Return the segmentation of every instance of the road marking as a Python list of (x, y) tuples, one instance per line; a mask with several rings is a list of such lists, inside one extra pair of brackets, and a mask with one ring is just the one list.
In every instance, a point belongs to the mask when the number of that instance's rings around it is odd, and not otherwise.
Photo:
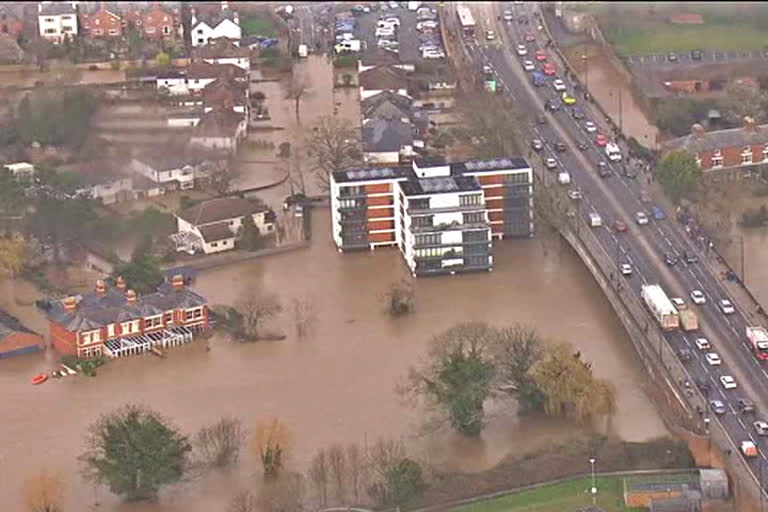
[[(743, 428), (746, 430), (746, 427), (741, 418), (737, 416), (737, 420), (742, 427)], [(736, 412), (734, 408), (734, 413)], [(734, 407), (732, 406), (731, 406), (732, 408)]]

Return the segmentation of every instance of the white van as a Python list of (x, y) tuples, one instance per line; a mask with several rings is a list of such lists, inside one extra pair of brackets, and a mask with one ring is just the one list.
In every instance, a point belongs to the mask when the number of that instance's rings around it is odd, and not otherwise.
[(609, 160), (613, 162), (617, 162), (622, 160), (622, 155), (620, 149), (617, 144), (613, 143), (614, 142), (609, 142), (605, 147), (605, 152)]
[(308, 46), (305, 44), (300, 44), (298, 47), (298, 56), (301, 58), (306, 58), (308, 55)]
[(589, 213), (589, 225), (592, 227), (601, 227), (602, 225), (602, 220), (599, 214), (595, 213), (596, 212), (593, 212)]
[(558, 173), (558, 182), (562, 185), (568, 185), (571, 183), (571, 179), (570, 174), (566, 171), (562, 171)]

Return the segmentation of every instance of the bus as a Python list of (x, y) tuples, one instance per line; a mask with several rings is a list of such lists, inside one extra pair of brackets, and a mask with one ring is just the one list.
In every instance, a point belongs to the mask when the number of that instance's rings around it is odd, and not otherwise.
[(458, 5), (456, 9), (457, 11), (458, 21), (463, 37), (468, 38), (474, 38), (475, 34), (475, 21), (468, 6), (464, 5)]

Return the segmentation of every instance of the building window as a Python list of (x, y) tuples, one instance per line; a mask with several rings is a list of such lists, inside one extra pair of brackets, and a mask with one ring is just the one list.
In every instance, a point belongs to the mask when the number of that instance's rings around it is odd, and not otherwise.
[(198, 307), (198, 308), (189, 309), (185, 311), (185, 321), (195, 320), (197, 319), (201, 319), (203, 315), (202, 311), (202, 307)]
[(169, 26), (165, 25), (167, 26), (163, 26), (163, 33), (166, 35), (170, 34), (171, 31)]
[(343, 186), (345, 187), (340, 187), (339, 192), (339, 197), (348, 197), (355, 196), (364, 195), (364, 188), (361, 186)]
[(408, 202), (410, 208), (418, 210), (421, 209), (429, 209), (429, 198), (421, 198), (417, 199), (410, 199)]
[(216, 242), (214, 242), (210, 244), (212, 248), (213, 247), (218, 247), (218, 243)]
[(432, 214), (427, 216), (417, 216), (412, 218), (412, 222), (413, 226), (418, 227), (427, 227), (433, 225), (433, 218)]
[(441, 245), (441, 238), (442, 238), (440, 233), (432, 233), (430, 234), (420, 234), (415, 236), (415, 245)]
[(149, 317), (145, 318), (145, 329), (152, 329), (159, 328), (163, 326), (163, 315), (156, 315), (158, 316)]
[(527, 173), (516, 173), (512, 174), (508, 174), (504, 175), (503, 179), (504, 183), (509, 184), (526, 184), (530, 182), (529, 178)]
[(344, 199), (339, 201), (339, 207), (342, 208), (356, 208), (356, 207), (360, 206), (356, 200), (352, 199)]
[(466, 242), (479, 242), (488, 240), (488, 232), (484, 230), (480, 231), (465, 231), (462, 233), (463, 241)]
[(153, 27), (149, 26), (151, 27), (146, 27), (145, 31), (149, 34), (154, 34), (156, 30), (155, 27)]
[(165, 324), (172, 324), (173, 322), (173, 312), (166, 312), (164, 315)]
[(466, 195), (460, 195), (460, 206), (474, 206), (482, 204), (482, 194), (470, 194)]
[(64, 32), (68, 32), (72, 31), (72, 27), (68, 26), (62, 26), (62, 31)]
[(115, 36), (118, 35), (118, 31), (115, 29), (110, 29), (109, 31), (109, 35)]
[(55, 34), (57, 32), (56, 29), (50, 28), (48, 29), (46, 29), (45, 32), (47, 34)]
[(752, 164), (752, 154), (750, 151), (749, 153), (744, 152), (741, 156), (741, 164), (744, 165), (748, 164)]
[(50, 18), (50, 17), (45, 19), (45, 22), (49, 23), (53, 23), (55, 21), (54, 18)]
[(203, 29), (198, 29), (197, 32), (199, 34), (203, 34)]
[(463, 213), (463, 224), (472, 224), (483, 223), (485, 220), (485, 212), (472, 212), (470, 213)]
[(134, 321), (125, 322), (121, 323), (121, 334), (125, 335), (126, 334), (132, 334), (139, 333), (140, 329), (139, 320), (132, 320)]
[(712, 166), (715, 167), (722, 167), (723, 165), (723, 159), (722, 154), (720, 150), (715, 150), (712, 157)]
[(99, 36), (103, 34), (103, 33), (102, 29), (94, 29), (94, 35)]

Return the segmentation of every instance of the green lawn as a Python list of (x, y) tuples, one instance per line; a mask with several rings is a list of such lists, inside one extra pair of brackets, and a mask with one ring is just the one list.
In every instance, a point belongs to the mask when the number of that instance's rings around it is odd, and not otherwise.
[[(453, 509), (458, 512), (500, 512), (504, 511), (525, 512), (559, 512), (568, 511), (573, 512), (584, 507), (591, 506), (592, 502), (589, 492), (591, 485), (591, 478), (571, 480), (561, 484), (547, 486), (510, 495)], [(630, 510), (624, 505), (623, 496), (623, 477), (597, 477), (596, 486), (598, 490), (596, 504), (607, 512), (626, 512)]]
[(241, 25), (245, 35), (259, 35), (270, 38), (275, 38), (278, 34), (274, 22), (265, 15), (259, 14), (251, 14), (244, 19)]
[(728, 25), (724, 24), (698, 25), (677, 25), (659, 24), (651, 30), (638, 30), (629, 28), (606, 30), (605, 36), (612, 42), (617, 53), (622, 56), (635, 56), (651, 54), (666, 53), (670, 51), (689, 51), (695, 49), (706, 49), (724, 51), (734, 51), (760, 49), (766, 44), (765, 32), (753, 27)]

